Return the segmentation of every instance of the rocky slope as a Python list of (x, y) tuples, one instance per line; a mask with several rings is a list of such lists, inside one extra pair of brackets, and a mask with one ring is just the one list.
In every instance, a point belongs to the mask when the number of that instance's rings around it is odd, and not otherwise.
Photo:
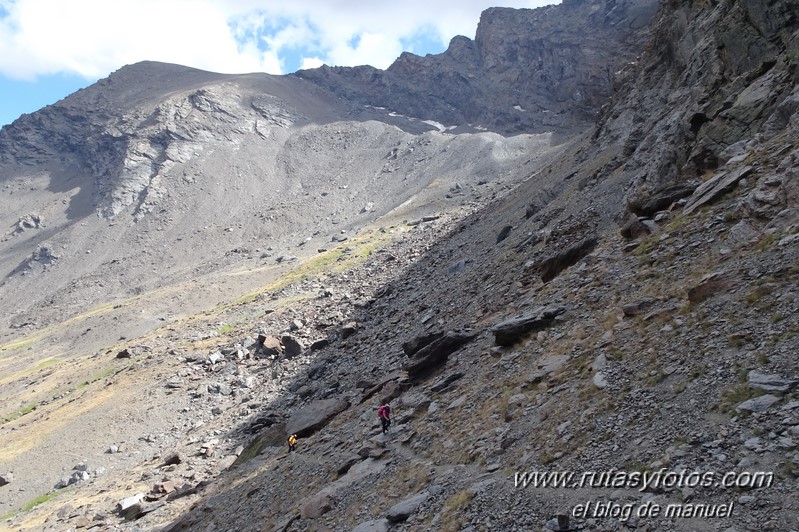
[[(797, 185), (799, 113), (796, 107), (797, 27), (792, 1), (748, 1), (715, 3), (671, 2), (662, 6), (641, 59), (621, 74), (617, 91), (595, 127), (561, 145), (553, 156), (535, 158), (494, 136), (493, 161), (508, 153), (507, 179), (474, 178), (467, 186), (445, 178), (419, 195), (425, 207), (408, 204), (347, 234), (350, 238), (315, 256), (246, 297), (186, 319), (175, 319), (143, 337), (106, 344), (92, 356), (39, 364), (3, 381), (20, 403), (19, 416), (2, 426), (3, 464), (16, 475), (2, 490), (7, 506), (18, 507), (30, 491), (40, 494), (60, 482), (53, 499), (5, 521), (11, 529), (244, 530), (563, 530), (555, 516), (564, 512), (582, 530), (797, 530), (799, 399), (797, 304)], [(573, 472), (585, 481), (561, 487), (521, 486), (519, 472)], [(377, 402), (390, 399), (395, 413), (391, 432), (382, 436), (375, 416)], [(77, 430), (90, 433), (80, 449), (54, 451)], [(684, 478), (682, 482), (641, 484), (641, 477), (660, 471)], [(25, 412), (39, 390), (53, 390), (58, 383), (66, 390)], [(33, 453), (47, 457), (64, 471), (29, 466)], [(718, 50), (742, 44), (730, 36), (746, 35), (750, 56)], [(16, 220), (22, 234), (37, 230), (41, 216)], [(419, 163), (421, 174), (447, 154), (442, 148)], [(301, 435), (296, 453), (286, 454), (285, 437), (293, 431)], [(738, 485), (720, 485), (721, 476), (730, 471)], [(46, 344), (32, 336), (21, 338), (41, 350)], [(27, 344), (9, 352), (19, 364)], [(450, 139), (447, 134), (432, 132), (421, 139)], [(703, 485), (684, 481), (696, 477), (710, 479)], [(316, 164), (309, 156), (291, 166)], [(297, 142), (316, 125), (294, 134)]]

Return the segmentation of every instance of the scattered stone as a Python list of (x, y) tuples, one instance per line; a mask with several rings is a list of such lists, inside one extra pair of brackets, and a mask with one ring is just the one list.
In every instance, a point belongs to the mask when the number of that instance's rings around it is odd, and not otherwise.
[[(629, 240), (637, 238), (647, 233), (647, 229), (638, 217), (633, 214), (630, 214), (626, 222), (620, 227), (620, 233), (622, 237)], [(638, 247), (636, 243), (634, 247)]]
[(139, 493), (137, 494), (123, 499), (117, 503), (117, 511), (124, 519), (132, 519), (141, 515), (139, 504), (144, 500), (145, 494), (143, 493)]
[(21, 233), (29, 229), (37, 229), (41, 228), (44, 220), (38, 213), (33, 212), (23, 216), (19, 218), (18, 222), (15, 226), (15, 233)]
[(12, 472), (8, 472), (0, 475), (0, 486), (3, 486), (9, 484), (14, 481), (14, 476)]
[(410, 357), (412, 356), (421, 349), (436, 340), (444, 336), (445, 333), (442, 331), (416, 337), (413, 339), (402, 344), (402, 348), (406, 355)]
[(175, 452), (172, 452), (167, 454), (162, 457), (160, 467), (171, 465), (177, 465), (183, 462), (179, 454)]
[(673, 204), (679, 200), (689, 196), (697, 189), (697, 184), (693, 183), (685, 183), (662, 188), (654, 192), (648, 197), (639, 202), (632, 199), (628, 200), (628, 206), (630, 210), (642, 216), (646, 217), (651, 216), (660, 211), (667, 209)]
[(534, 265), (533, 269), (538, 272), (543, 282), (546, 283), (558, 276), (561, 272), (573, 265), (586, 256), (595, 248), (599, 240), (595, 237), (590, 237), (582, 240), (570, 246), (568, 246)]
[(259, 348), (264, 356), (275, 358), (280, 356), (283, 351), (283, 347), (279, 339), (275, 336), (259, 335), (257, 341)]
[(464, 376), (464, 373), (457, 372), (448, 375), (442, 378), (437, 381), (430, 387), (430, 391), (434, 393), (439, 393), (446, 389), (454, 382), (458, 380)]
[(604, 353), (600, 353), (600, 354), (596, 356), (591, 366), (593, 371), (598, 372), (604, 370), (607, 365), (607, 359)]

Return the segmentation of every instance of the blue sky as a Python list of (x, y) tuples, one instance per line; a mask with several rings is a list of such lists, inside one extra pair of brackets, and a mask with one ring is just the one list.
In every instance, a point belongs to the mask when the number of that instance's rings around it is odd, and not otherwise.
[(492, 6), (531, 8), (559, 2), (552, 0), (406, 0), (402, 2), (379, 0), (91, 0), (0, 0), (0, 126), (8, 124), (24, 113), (31, 113), (105, 77), (122, 66), (144, 60), (164, 61), (222, 73), (266, 72), (280, 75), (325, 64), (344, 66), (367, 64), (384, 69), (404, 50), (421, 55), (443, 52), (452, 36), (463, 35), (473, 38), (481, 11)]

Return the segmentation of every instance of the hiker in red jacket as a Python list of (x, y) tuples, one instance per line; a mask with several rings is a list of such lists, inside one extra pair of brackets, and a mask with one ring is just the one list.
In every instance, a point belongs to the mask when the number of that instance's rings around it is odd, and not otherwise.
[(378, 411), (378, 416), (381, 422), (383, 435), (386, 433), (391, 423), (390, 418), (390, 407), (388, 403), (384, 403), (379, 406)]

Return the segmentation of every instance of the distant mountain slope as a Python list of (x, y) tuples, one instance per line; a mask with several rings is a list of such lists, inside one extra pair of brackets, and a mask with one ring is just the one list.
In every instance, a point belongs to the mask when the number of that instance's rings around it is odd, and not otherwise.
[(381, 107), (403, 114), (435, 120), (447, 125), (475, 125), (503, 133), (544, 132), (573, 133), (593, 122), (600, 107), (614, 91), (614, 73), (636, 58), (648, 35), (648, 24), (657, 7), (657, 0), (570, 0), (558, 5), (535, 9), (492, 8), (483, 12), (473, 41), (465, 37), (454, 37), (445, 53), (423, 57), (404, 52), (386, 71), (368, 67), (325, 67), (297, 72), (296, 76), (312, 81), (355, 103)]
[[(3, 326), (42, 325), (99, 304), (137, 294), (225, 268), (274, 266), (280, 256), (308, 255), (328, 245), (334, 233), (351, 232), (413, 199), (407, 212), (440, 201), (453, 205), (479, 198), (476, 183), (516, 182), (530, 174), (539, 156), (550, 150), (549, 135), (506, 138), (488, 132), (454, 135), (441, 133), (436, 125), (375, 109), (354, 117), (344, 100), (298, 77), (260, 74), (220, 75), (174, 65), (146, 62), (124, 67), (103, 80), (31, 115), (26, 115), (0, 130), (0, 183), (8, 193), (0, 197), (0, 304), (14, 310), (4, 316)], [(466, 189), (456, 197), (443, 197), (456, 182)]]

